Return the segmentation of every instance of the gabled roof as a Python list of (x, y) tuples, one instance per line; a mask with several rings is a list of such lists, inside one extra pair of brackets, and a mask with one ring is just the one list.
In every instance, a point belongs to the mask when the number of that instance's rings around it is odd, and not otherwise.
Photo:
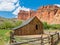
[(36, 19), (36, 16), (33, 17), (25, 21), (19, 26), (15, 28), (12, 29), (15, 30), (24, 26), (31, 22), (35, 17)]

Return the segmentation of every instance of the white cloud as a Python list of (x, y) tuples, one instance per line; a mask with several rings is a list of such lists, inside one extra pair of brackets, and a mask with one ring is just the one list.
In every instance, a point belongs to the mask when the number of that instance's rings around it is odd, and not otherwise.
[(59, 7), (60, 7), (60, 5), (58, 4), (53, 4), (55, 5)]
[(15, 3), (19, 0), (10, 0), (9, 2), (12, 1), (10, 2)]
[(23, 7), (19, 7), (12, 13), (16, 15), (18, 14), (20, 10), (29, 11), (31, 9)]
[(15, 4), (16, 7), (19, 6), (19, 2), (17, 2), (16, 6)]
[(12, 13), (16, 15), (17, 15), (21, 7), (19, 7)]
[(13, 14), (18, 15), (18, 14), (20, 10), (29, 11), (30, 9), (23, 6), (22, 8), (19, 4), (19, 2), (15, 5), (18, 6), (17, 8), (13, 13)]
[(6, 2), (15, 3), (19, 0), (0, 0), (0, 2)]
[(0, 11), (10, 11), (14, 10), (16, 6), (13, 4), (15, 3), (19, 0), (0, 0)]
[(31, 9), (27, 8), (26, 9), (23, 5), (23, 8), (22, 6), (20, 10), (30, 11), (29, 10)]
[(0, 4), (0, 11), (10, 11), (14, 10), (15, 7), (13, 3), (10, 3), (4, 2)]
[[(25, 11), (28, 11), (31, 10), (29, 8), (22, 7), (19, 5), (19, 0), (0, 0), (0, 11), (13, 11), (12, 13), (13, 13), (14, 15), (17, 15), (19, 11), (19, 10), (25, 10)], [(13, 10), (14, 10), (14, 11)]]

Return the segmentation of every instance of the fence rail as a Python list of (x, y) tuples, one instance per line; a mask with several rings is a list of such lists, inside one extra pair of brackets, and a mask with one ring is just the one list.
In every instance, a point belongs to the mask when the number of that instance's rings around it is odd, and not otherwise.
[[(56, 32), (56, 33), (52, 34), (49, 35), (49, 36), (43, 38), (43, 35), (41, 35), (41, 37), (38, 37), (38, 38), (30, 38), (31, 40), (30, 41), (26, 41), (26, 42), (15, 42), (15, 43), (11, 43), (11, 45), (21, 45), (21, 44), (29, 44), (29, 43), (33, 43), (37, 41), (39, 41), (39, 43), (40, 45), (44, 45), (48, 43), (49, 45), (54, 45), (59, 40), (60, 37), (59, 37), (59, 33)], [(11, 39), (12, 42), (14, 41)], [(32, 40), (32, 39), (34, 39)]]

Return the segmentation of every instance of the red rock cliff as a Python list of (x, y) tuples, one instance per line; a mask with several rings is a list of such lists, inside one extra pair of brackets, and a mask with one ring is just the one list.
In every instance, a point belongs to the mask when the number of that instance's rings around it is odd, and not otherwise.
[(30, 10), (31, 11), (23, 11), (21, 10), (18, 14), (18, 19), (21, 20), (19, 19), (23, 20), (26, 20), (34, 16), (37, 16), (42, 22), (46, 22), (50, 24), (60, 24), (60, 8), (56, 6), (52, 5), (53, 6), (49, 5), (47, 6), (43, 6), (38, 9), (39, 10), (34, 11)]

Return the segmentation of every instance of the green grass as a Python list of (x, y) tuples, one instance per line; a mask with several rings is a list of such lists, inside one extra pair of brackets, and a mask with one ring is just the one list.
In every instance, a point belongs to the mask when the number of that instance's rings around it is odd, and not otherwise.
[[(10, 36), (9, 32), (12, 30), (8, 30), (4, 29), (5, 30), (0, 29), (0, 45), (6, 45), (9, 41), (9, 37), (10, 39), (9, 35)], [(51, 29), (49, 30), (43, 30), (46, 32), (50, 32), (48, 31), (52, 32), (55, 32), (56, 31), (60, 32), (60, 30), (55, 30)], [(20, 39), (22, 38), (18, 39), (20, 38), (15, 39), (19, 41), (25, 41)]]
[(9, 40), (10, 33), (9, 35), (10, 30), (1, 30), (0, 28), (0, 45), (5, 45), (5, 42), (6, 44)]

